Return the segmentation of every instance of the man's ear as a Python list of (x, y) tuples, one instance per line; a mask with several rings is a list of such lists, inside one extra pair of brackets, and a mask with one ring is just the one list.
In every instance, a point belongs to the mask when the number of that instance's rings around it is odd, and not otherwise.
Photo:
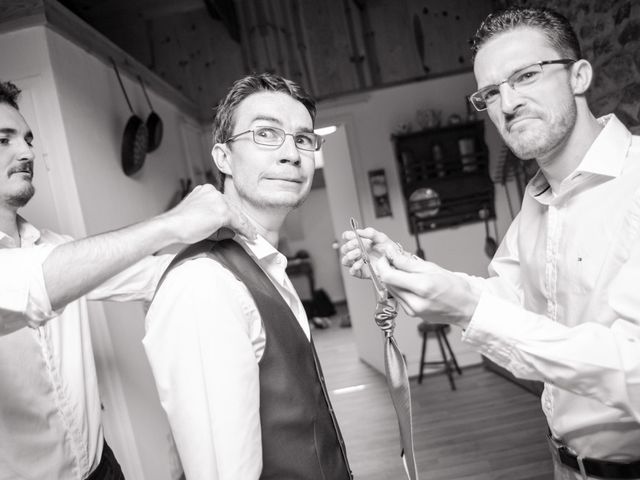
[(571, 84), (574, 95), (582, 95), (587, 91), (591, 84), (593, 77), (593, 70), (591, 64), (586, 60), (582, 59), (575, 62), (571, 67)]
[(220, 172), (226, 175), (232, 175), (231, 166), (231, 160), (230, 156), (231, 152), (226, 144), (216, 143), (213, 147), (211, 153), (214, 162), (216, 166)]

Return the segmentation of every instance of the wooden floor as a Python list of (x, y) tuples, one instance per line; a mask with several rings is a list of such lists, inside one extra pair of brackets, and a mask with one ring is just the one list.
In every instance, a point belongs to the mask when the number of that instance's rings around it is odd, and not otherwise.
[[(451, 391), (445, 375), (439, 374), (425, 377), (421, 386), (412, 378), (411, 385), (417, 463), (421, 480), (548, 480), (553, 478), (551, 461), (545, 441), (546, 425), (537, 396), (479, 366), (465, 369), (462, 376), (456, 376), (457, 391)], [(392, 404), (382, 375), (358, 359), (351, 328), (340, 328), (338, 318), (334, 318), (332, 328), (312, 331), (332, 400), (346, 443), (350, 462), (356, 480), (401, 480), (405, 478), (399, 455), (398, 429)]]

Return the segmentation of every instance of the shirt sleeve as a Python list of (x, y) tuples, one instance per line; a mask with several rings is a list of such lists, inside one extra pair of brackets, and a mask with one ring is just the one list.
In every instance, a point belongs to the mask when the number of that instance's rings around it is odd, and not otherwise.
[(517, 302), (505, 299), (489, 289), (485, 290), (469, 325), (463, 335), (463, 340), (475, 346), (481, 353), (521, 378), (543, 381), (582, 396), (590, 397), (606, 405), (624, 411), (640, 422), (640, 296), (637, 289), (640, 284), (640, 245), (619, 271), (608, 292), (608, 304), (615, 317), (611, 322), (601, 323), (598, 318), (585, 318), (585, 322), (575, 327), (569, 327), (553, 321), (547, 317), (527, 311)]
[(44, 261), (53, 249), (55, 245), (47, 245), (24, 248), (10, 248), (0, 249), (0, 309), (0, 335), (5, 335), (26, 326), (37, 327), (55, 316), (58, 312), (53, 311), (50, 302), (45, 285), (42, 267)]
[(177, 267), (168, 274), (159, 289), (147, 315), (147, 331), (143, 342), (153, 371), (162, 405), (168, 416), (179, 455), (187, 478), (214, 480), (258, 480), (262, 469), (262, 457), (259, 409), (259, 382), (258, 357), (261, 353), (260, 346), (264, 339), (260, 318), (254, 303), (244, 285), (237, 281), (233, 275), (213, 260), (202, 258), (188, 261)]
[(150, 302), (154, 296), (157, 285), (164, 272), (174, 257), (173, 253), (164, 255), (148, 256), (107, 280), (99, 286), (87, 294), (87, 299), (92, 300), (110, 300), (123, 302), (141, 300)]

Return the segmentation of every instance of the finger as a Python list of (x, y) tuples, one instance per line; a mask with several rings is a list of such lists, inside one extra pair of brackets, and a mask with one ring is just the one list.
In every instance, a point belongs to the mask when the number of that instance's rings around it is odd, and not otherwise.
[(415, 313), (408, 302), (404, 298), (400, 292), (396, 289), (389, 288), (389, 290), (397, 301), (400, 306), (405, 313), (413, 318), (415, 315)]
[(397, 269), (395, 263), (392, 267), (384, 256), (377, 263), (376, 267), (381, 280), (387, 285), (406, 290), (413, 293), (421, 292), (429, 286), (429, 273), (421, 271), (406, 271)]
[[(383, 233), (378, 231), (371, 227), (367, 227), (365, 228), (356, 230), (358, 234), (363, 241), (367, 246), (374, 245), (378, 243), (382, 244), (386, 242), (391, 241), (387, 235)], [(347, 230), (342, 233), (342, 237), (345, 242), (355, 239), (356, 235), (352, 230)]]
[(351, 251), (355, 249), (359, 250), (359, 246), (358, 242), (354, 239), (347, 241), (340, 247), (340, 251), (342, 255), (346, 254)]
[(409, 316), (419, 318), (424, 318), (420, 312), (418, 307), (425, 304), (425, 300), (421, 295), (416, 295), (413, 291), (398, 287), (395, 287), (388, 285), (389, 291), (397, 300), (403, 309)]
[[(360, 243), (353, 232), (350, 232), (351, 234), (348, 239), (346, 237), (342, 246), (348, 249), (358, 248), (360, 245)], [(370, 239), (360, 237), (360, 239), (365, 247), (365, 248), (370, 249), (372, 243)], [(342, 235), (345, 236), (345, 234)]]
[(373, 244), (380, 243), (385, 243), (391, 239), (385, 234), (371, 227), (365, 227), (367, 228), (357, 230), (358, 234), (363, 238), (370, 240)]
[(364, 264), (360, 261), (359, 261), (349, 268), (349, 274), (357, 278), (362, 279), (369, 278), (369, 275), (367, 269), (363, 268)]
[(342, 233), (342, 238), (344, 241), (348, 241), (355, 238), (355, 235), (353, 231), (351, 230), (347, 230)]
[(365, 264), (362, 258), (359, 258), (355, 260), (350, 262), (349, 261), (349, 265), (346, 265), (349, 267), (350, 271), (360, 271), (360, 277), (363, 278), (365, 277), (367, 272), (363, 271), (365, 270)]
[(352, 250), (348, 252), (343, 255), (341, 260), (342, 264), (346, 267), (350, 267), (351, 266), (357, 261), (362, 259), (362, 253), (359, 248), (355, 250)]
[(425, 270), (429, 262), (427, 262), (405, 251), (397, 244), (387, 244), (383, 253), (389, 264), (393, 266), (395, 269), (410, 272), (421, 272)]
[(369, 278), (369, 273), (368, 268), (365, 268), (365, 262), (360, 258), (346, 266), (348, 267), (349, 274), (355, 277), (360, 279)]

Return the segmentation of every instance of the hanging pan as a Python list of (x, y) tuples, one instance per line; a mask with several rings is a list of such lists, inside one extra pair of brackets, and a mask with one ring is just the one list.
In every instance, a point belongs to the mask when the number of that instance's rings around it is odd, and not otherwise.
[(159, 115), (155, 112), (151, 103), (142, 79), (139, 75), (138, 78), (148, 105), (151, 111), (146, 121), (146, 126), (148, 133), (148, 138), (147, 153), (151, 153), (157, 149), (161, 143), (163, 135), (163, 124)]
[(121, 153), (121, 159), (123, 171), (127, 176), (131, 176), (141, 169), (144, 163), (148, 144), (148, 133), (147, 128), (143, 120), (134, 113), (119, 73), (116, 63), (112, 60), (113, 65), (121, 88), (130, 111), (132, 115), (127, 122), (123, 135)]

